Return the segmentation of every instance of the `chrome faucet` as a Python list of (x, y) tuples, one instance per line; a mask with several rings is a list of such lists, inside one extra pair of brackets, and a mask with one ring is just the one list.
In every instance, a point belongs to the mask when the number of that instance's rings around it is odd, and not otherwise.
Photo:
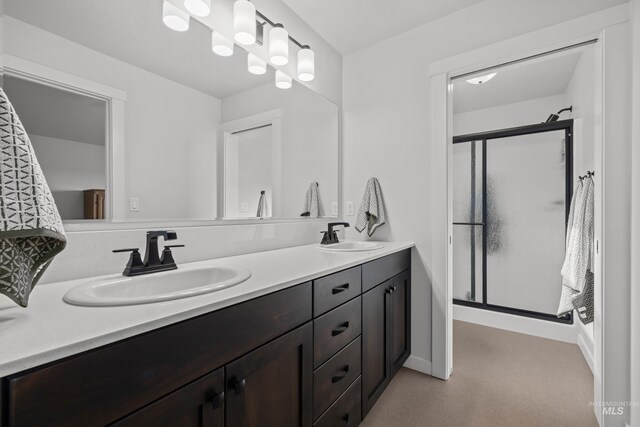
[(165, 241), (173, 240), (177, 239), (177, 233), (174, 231), (148, 231), (146, 235), (146, 247), (144, 261), (142, 259), (138, 248), (130, 248), (113, 250), (114, 253), (127, 252), (131, 252), (129, 260), (122, 274), (125, 276), (134, 276), (152, 273), (177, 269), (177, 266), (171, 252), (171, 248), (180, 247), (184, 247), (184, 245), (165, 245), (161, 255), (159, 254), (158, 245), (158, 238), (163, 237)]
[(346, 222), (333, 222), (328, 224), (328, 230), (321, 232), (323, 236), (321, 243), (322, 245), (326, 245), (339, 243), (339, 238), (338, 240), (337, 232), (333, 230), (335, 226), (344, 226), (345, 228), (351, 226)]

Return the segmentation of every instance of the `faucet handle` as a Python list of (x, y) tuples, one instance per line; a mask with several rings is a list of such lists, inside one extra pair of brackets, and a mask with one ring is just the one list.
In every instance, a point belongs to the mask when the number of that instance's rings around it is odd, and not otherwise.
[(160, 259), (160, 263), (164, 265), (173, 264), (175, 264), (175, 260), (174, 260), (172, 255), (171, 248), (184, 247), (186, 246), (183, 244), (177, 244), (175, 245), (165, 245)]
[(128, 248), (124, 249), (118, 249), (111, 251), (114, 253), (131, 252), (128, 262), (125, 268), (125, 272), (133, 267), (139, 267), (144, 266), (141, 256), (139, 252), (139, 248)]

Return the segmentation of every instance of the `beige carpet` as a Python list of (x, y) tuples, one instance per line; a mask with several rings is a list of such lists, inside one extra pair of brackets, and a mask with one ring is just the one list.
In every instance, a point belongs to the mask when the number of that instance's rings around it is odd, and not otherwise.
[(463, 322), (454, 321), (454, 372), (449, 381), (444, 381), (406, 369), (399, 372), (362, 424), (366, 427), (421, 426), (507, 426), (512, 427), (539, 426), (598, 426), (593, 410), (588, 403), (593, 400), (593, 377), (577, 345), (530, 336)]

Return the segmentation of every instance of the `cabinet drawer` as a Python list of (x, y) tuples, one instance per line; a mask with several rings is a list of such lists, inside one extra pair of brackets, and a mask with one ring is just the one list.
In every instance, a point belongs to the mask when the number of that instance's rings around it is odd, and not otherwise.
[(318, 316), (344, 303), (361, 294), (361, 265), (353, 268), (335, 273), (316, 280), (314, 280), (314, 316)]
[(361, 339), (359, 337), (330, 359), (314, 372), (314, 419), (318, 418), (348, 387), (361, 373)]
[(367, 263), (362, 265), (362, 291), (363, 293), (396, 275), (410, 268), (411, 264), (411, 250), (407, 249)]
[(113, 427), (156, 427), (165, 426), (198, 427), (202, 426), (213, 427), (224, 427), (224, 376), (223, 369), (221, 368), (212, 373), (174, 392), (114, 424)]
[(46, 425), (50, 426), (67, 425), (88, 426), (108, 424), (125, 416), (207, 374), (238, 357), (310, 320), (312, 316), (312, 288), (310, 282), (296, 286), (150, 332), (50, 364), (44, 367), (13, 375), (4, 379), (2, 395), (5, 400), (3, 411), (7, 427)]
[(314, 427), (356, 427), (360, 424), (361, 418), (361, 378), (359, 377), (320, 418), (314, 423)]
[(361, 334), (361, 296), (347, 303), (314, 320), (314, 368), (317, 368), (354, 339)]

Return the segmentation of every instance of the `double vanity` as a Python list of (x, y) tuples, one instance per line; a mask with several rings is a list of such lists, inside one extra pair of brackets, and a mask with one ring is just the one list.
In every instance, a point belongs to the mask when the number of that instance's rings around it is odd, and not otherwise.
[[(186, 264), (172, 271), (131, 278), (116, 276), (43, 285), (34, 293), (28, 310), (6, 309), (10, 319), (3, 319), (3, 355), (0, 365), (2, 381), (1, 427), (46, 425), (195, 426), (357, 426), (365, 416), (410, 354), (410, 244), (391, 243), (364, 245), (345, 243), (330, 252), (316, 244)], [(141, 305), (137, 298), (149, 297), (143, 286), (153, 288), (153, 280), (174, 283), (205, 279), (212, 272), (225, 270), (250, 276), (236, 284), (186, 298)], [(118, 280), (144, 280), (139, 294), (124, 295), (124, 285), (104, 285), (102, 289), (121, 290), (113, 294), (99, 292), (96, 283), (108, 284)], [(103, 304), (64, 303), (61, 296), (70, 300), (79, 289), (85, 289), (82, 298)], [(136, 305), (115, 303), (112, 298), (137, 300)]]

